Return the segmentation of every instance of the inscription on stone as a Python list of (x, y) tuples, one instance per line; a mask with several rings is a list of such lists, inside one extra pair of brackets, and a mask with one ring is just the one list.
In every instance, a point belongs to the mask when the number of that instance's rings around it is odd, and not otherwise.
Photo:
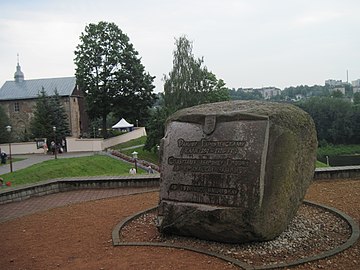
[[(260, 202), (261, 192), (262, 158), (266, 143), (267, 121), (262, 120), (242, 121), (217, 123), (216, 128), (209, 136), (204, 129), (199, 128), (197, 124), (178, 122), (174, 122), (170, 124), (168, 140), (172, 142), (171, 150), (166, 152), (162, 158), (166, 165), (162, 172), (164, 178), (169, 179), (163, 186), (166, 190), (162, 199), (167, 200), (226, 206), (242, 206), (247, 205), (249, 199)], [(214, 126), (211, 118), (209, 126)], [(189, 134), (186, 131), (191, 129), (193, 133)], [(224, 133), (224, 129), (232, 131)]]

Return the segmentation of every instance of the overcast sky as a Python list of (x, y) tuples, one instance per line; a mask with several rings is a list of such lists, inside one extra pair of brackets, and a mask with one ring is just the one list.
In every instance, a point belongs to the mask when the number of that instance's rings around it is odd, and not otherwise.
[(309, 85), (319, 84), (323, 86), (326, 79), (339, 79), (346, 81), (346, 72), (349, 71), (349, 81), (360, 79), (360, 0), (354, 0), (216, 0), (147, 0), (96, 0), (54, 0), (50, 1), (40, 0), (0, 0), (0, 87), (6, 80), (12, 80), (16, 68), (17, 52), (20, 56), (20, 64), (26, 79), (74, 76), (75, 68), (73, 61), (75, 48), (79, 42), (79, 37), (87, 24), (102, 21), (114, 22), (128, 36), (141, 57), (145, 68), (155, 79), (156, 92), (163, 91), (163, 74), (168, 74), (172, 67), (174, 44), (175, 38), (185, 34), (193, 43), (193, 50), (196, 57), (204, 57), (205, 65), (219, 78), (223, 79), (229, 88), (272, 86), (282, 88), (304, 84)]

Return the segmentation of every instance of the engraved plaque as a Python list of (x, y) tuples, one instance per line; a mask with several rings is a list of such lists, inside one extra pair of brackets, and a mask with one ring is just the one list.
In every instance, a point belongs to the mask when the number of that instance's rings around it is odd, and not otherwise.
[(263, 193), (265, 161), (267, 151), (268, 129), (268, 120), (260, 119), (237, 121), (220, 122), (206, 116), (205, 121), (209, 127), (217, 127), (208, 135), (213, 128), (205, 128), (199, 123), (192, 123), (175, 121), (170, 123), (167, 130), (167, 135), (164, 141), (167, 150), (163, 153), (162, 162), (163, 166), (162, 173), (162, 178), (167, 180), (161, 186), (161, 196), (163, 200), (233, 207), (249, 207), (251, 203), (261, 205)]

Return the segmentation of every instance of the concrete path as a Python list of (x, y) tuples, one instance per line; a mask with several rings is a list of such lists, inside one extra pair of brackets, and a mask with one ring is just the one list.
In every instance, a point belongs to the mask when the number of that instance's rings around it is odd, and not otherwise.
[(125, 148), (120, 149), (123, 150), (127, 150), (134, 149), (138, 148), (143, 147), (146, 145), (144, 144), (140, 144), (142, 145), (137, 145)]
[[(13, 162), (13, 171), (19, 170), (28, 167), (37, 163), (40, 163), (47, 160), (55, 159), (55, 156), (50, 154), (46, 155), (42, 154), (30, 154), (26, 155), (13, 155), (13, 158), (24, 158), (24, 160), (15, 162)], [(66, 153), (58, 154), (57, 156), (59, 159), (77, 157), (89, 156), (94, 155), (94, 152), (73, 152), (71, 153)], [(0, 166), (0, 175), (11, 172), (10, 171), (10, 167), (9, 160), (6, 165), (4, 165)]]
[(127, 188), (105, 189), (88, 189), (63, 192), (37, 197), (33, 197), (22, 201), (9, 203), (0, 205), (0, 223), (8, 221), (20, 217), (48, 210), (54, 208), (76, 203), (78, 203), (95, 200), (114, 197), (153, 191), (158, 191), (158, 188), (150, 187), (139, 187), (137, 188)]

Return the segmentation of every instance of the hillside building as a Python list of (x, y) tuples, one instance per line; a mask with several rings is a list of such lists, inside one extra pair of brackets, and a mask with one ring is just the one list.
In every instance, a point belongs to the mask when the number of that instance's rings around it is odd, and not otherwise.
[(30, 132), (30, 123), (33, 117), (37, 99), (42, 89), (44, 89), (47, 95), (50, 96), (54, 95), (55, 91), (56, 90), (61, 98), (62, 103), (68, 118), (69, 126), (72, 137), (80, 137), (84, 131), (86, 131), (88, 123), (88, 118), (85, 109), (85, 104), (83, 95), (76, 83), (76, 77), (70, 77), (52, 78), (25, 80), (24, 74), (21, 70), (19, 63), (17, 63), (16, 72), (15, 72), (13, 81), (6, 81), (0, 90), (0, 104), (10, 119), (15, 138), (21, 139), (23, 134)]

